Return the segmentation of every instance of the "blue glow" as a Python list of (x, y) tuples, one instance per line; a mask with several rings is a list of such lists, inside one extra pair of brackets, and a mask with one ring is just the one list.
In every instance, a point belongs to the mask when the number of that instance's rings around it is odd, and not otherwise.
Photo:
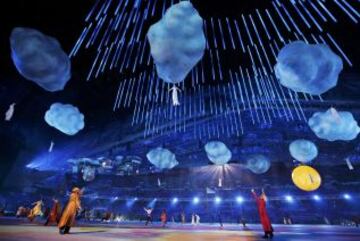
[(240, 204), (244, 202), (244, 198), (240, 196), (239, 196), (237, 197), (236, 198), (236, 202)]
[(220, 204), (222, 201), (223, 200), (219, 197), (215, 197), (214, 201), (216, 204)]
[(193, 200), (193, 204), (198, 204), (200, 201), (201, 200), (197, 197), (194, 197)]
[(12, 32), (10, 37), (11, 49), (11, 55), (14, 63), (19, 73), (27, 79), (34, 82), (45, 90), (52, 92), (63, 90), (66, 84), (71, 77), (71, 65), (68, 55), (62, 50), (58, 41), (50, 36), (47, 36), (34, 29), (26, 28), (15, 28)]
[(191, 70), (201, 59), (203, 57), (206, 46), (206, 41), (203, 29), (203, 20), (190, 2), (191, 1), (184, 1), (171, 6), (161, 20), (150, 27), (147, 35), (151, 48), (151, 54), (154, 60), (159, 77), (168, 83), (177, 83), (182, 82)]
[(128, 207), (132, 207), (138, 199), (136, 196), (135, 198), (134, 198), (127, 200), (126, 205)]
[(292, 203), (294, 200), (292, 196), (288, 195), (286, 195), (285, 198), (286, 201), (290, 203)]
[(173, 198), (172, 201), (173, 205), (174, 204), (178, 203), (178, 198)]
[(63, 149), (54, 149), (50, 154), (48, 151), (41, 153), (40, 153), (26, 165), (26, 168), (31, 169), (35, 169), (41, 171), (57, 171), (64, 170), (68, 167), (69, 163), (65, 161), (62, 162), (58, 160), (65, 160), (69, 159), (73, 154), (74, 156), (74, 151), (80, 151), (75, 149), (81, 147), (77, 146), (79, 147), (74, 147), (72, 146), (71, 148)]
[(157, 201), (157, 198), (155, 198), (150, 202), (148, 203), (147, 207), (152, 208), (152, 210), (155, 206)]
[(353, 198), (348, 194), (343, 194), (343, 198), (346, 200), (350, 200)]
[(321, 95), (337, 85), (338, 77), (343, 68), (343, 63), (341, 58), (337, 55), (325, 44), (317, 44), (311, 45), (301, 41), (295, 41), (282, 48), (277, 59), (278, 61), (275, 67), (275, 73), (281, 84), (286, 87), (296, 92), (302, 92), (314, 95)]
[(321, 199), (319, 195), (313, 195), (313, 199), (316, 201), (320, 201)]

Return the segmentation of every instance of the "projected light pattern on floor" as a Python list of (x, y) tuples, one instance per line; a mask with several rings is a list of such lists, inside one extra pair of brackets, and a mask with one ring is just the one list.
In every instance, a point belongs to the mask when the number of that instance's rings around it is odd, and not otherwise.
[[(98, 0), (85, 19), (86, 25), (69, 56), (74, 57), (83, 49), (95, 55), (86, 80), (95, 79), (109, 71), (115, 73), (121, 81), (115, 94), (114, 111), (124, 108), (133, 108), (133, 116), (132, 125), (145, 125), (144, 136), (152, 136), (165, 133), (193, 131), (195, 138), (206, 138), (235, 135), (240, 137), (244, 132), (244, 115), (250, 115), (252, 125), (262, 124), (269, 127), (275, 119), (282, 119), (290, 122), (295, 120), (308, 121), (301, 104), (310, 100), (322, 101), (321, 96), (312, 96), (308, 94), (294, 92), (281, 86), (274, 75), (273, 67), (276, 62), (278, 52), (284, 45), (297, 40), (301, 40), (309, 44), (322, 43), (326, 44), (347, 63), (347, 67), (352, 67), (352, 62), (337, 40), (328, 31), (329, 27), (342, 21), (347, 21), (351, 24), (358, 24), (359, 13), (348, 0), (325, 1), (313, 0), (305, 1), (269, 0), (267, 9), (254, 9), (252, 13), (241, 13), (236, 17), (209, 17), (204, 20), (204, 28), (207, 39), (205, 56), (180, 86), (181, 90), (180, 107), (172, 107), (169, 92), (171, 86), (159, 80), (156, 74), (146, 36), (149, 26), (163, 16), (167, 8), (180, 1), (176, 0), (153, 1), (131, 0)], [(231, 64), (223, 60), (230, 55), (241, 61)], [(336, 16), (342, 13), (345, 16)]]

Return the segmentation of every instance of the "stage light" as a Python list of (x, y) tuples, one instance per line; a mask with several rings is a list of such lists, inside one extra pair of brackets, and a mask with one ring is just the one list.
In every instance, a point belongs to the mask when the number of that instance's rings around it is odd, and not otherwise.
[(220, 204), (222, 200), (221, 199), (220, 197), (215, 197), (214, 201), (215, 201), (216, 204)]
[(286, 195), (285, 198), (286, 201), (290, 203), (292, 203), (294, 200), (292, 196), (288, 195)]
[(175, 204), (178, 202), (178, 197), (177, 199), (176, 197), (172, 199), (172, 203)]
[(193, 203), (196, 204), (197, 204), (201, 201), (200, 200), (198, 197), (194, 197), (193, 199)]
[(319, 195), (313, 195), (313, 199), (316, 201), (320, 201), (321, 199)]
[(126, 206), (128, 207), (132, 207), (134, 204), (138, 199), (136, 196), (135, 198), (129, 199), (126, 201)]
[(239, 196), (236, 198), (236, 202), (240, 204), (244, 202), (244, 198), (240, 196)]
[(156, 204), (157, 200), (157, 198), (155, 198), (150, 202), (149, 202), (147, 206), (151, 208), (154, 208)]
[(343, 194), (343, 198), (347, 200), (350, 200), (352, 197), (348, 194)]

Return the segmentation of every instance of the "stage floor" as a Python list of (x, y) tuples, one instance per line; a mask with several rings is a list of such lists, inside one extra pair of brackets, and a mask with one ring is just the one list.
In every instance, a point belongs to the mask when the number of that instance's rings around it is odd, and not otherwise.
[[(46, 227), (38, 225), (23, 223), (7, 225), (0, 224), (0, 241), (57, 241), (61, 240), (82, 241), (144, 241), (243, 241), (252, 241), (263, 240), (260, 225), (249, 225), (248, 229), (244, 229), (240, 226), (236, 225), (225, 225), (225, 229), (220, 229), (218, 225), (203, 224), (196, 227), (189, 225), (171, 225), (164, 229), (155, 224), (151, 226), (145, 227), (141, 224), (121, 225), (95, 225), (76, 227), (71, 230), (71, 234), (63, 236), (59, 235), (56, 227)], [(297, 225), (288, 226), (282, 225), (274, 225), (275, 231), (275, 236), (273, 240), (284, 241), (353, 241), (360, 240), (360, 228), (351, 227), (329, 226), (319, 226)]]

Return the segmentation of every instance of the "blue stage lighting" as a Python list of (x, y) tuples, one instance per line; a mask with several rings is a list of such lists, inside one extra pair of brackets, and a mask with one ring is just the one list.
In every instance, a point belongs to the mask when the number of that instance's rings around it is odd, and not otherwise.
[(136, 196), (135, 198), (129, 199), (126, 201), (126, 206), (128, 207), (132, 207), (138, 199)]
[(320, 201), (321, 199), (319, 195), (313, 195), (313, 199), (316, 201)]
[(236, 202), (240, 204), (244, 202), (244, 198), (240, 196), (239, 196), (236, 198)]
[(215, 201), (216, 204), (220, 204), (222, 200), (220, 197), (215, 197), (214, 201)]
[(178, 202), (178, 197), (177, 199), (176, 197), (172, 199), (172, 203), (175, 204)]
[(151, 208), (154, 208), (156, 204), (157, 200), (157, 198), (155, 198), (150, 202), (149, 202), (147, 206)]
[(198, 197), (194, 197), (193, 199), (193, 203), (196, 204), (197, 204), (201, 201), (200, 200)]
[(285, 198), (286, 201), (290, 203), (292, 203), (294, 200), (292, 196), (288, 195), (286, 195)]
[(349, 200), (353, 198), (348, 194), (343, 194), (343, 198), (347, 200)]

